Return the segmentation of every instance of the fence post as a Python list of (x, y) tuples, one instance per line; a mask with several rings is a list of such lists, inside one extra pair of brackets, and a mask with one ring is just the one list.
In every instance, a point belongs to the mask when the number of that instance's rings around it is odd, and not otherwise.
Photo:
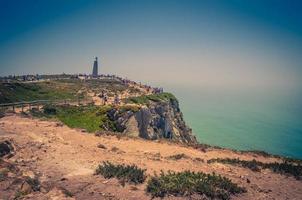
[(15, 112), (15, 105), (13, 105), (13, 112)]
[(22, 103), (21, 106), (22, 114), (24, 111), (24, 105)]

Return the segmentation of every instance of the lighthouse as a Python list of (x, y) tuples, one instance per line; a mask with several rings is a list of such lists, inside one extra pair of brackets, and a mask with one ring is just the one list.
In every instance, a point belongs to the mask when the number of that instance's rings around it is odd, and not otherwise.
[(93, 65), (92, 76), (92, 77), (96, 77), (94, 78), (98, 77), (98, 58), (96, 57)]

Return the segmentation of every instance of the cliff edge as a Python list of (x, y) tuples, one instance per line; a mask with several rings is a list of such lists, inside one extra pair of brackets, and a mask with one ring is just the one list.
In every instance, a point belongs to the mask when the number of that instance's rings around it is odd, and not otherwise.
[(128, 109), (129, 110), (125, 111), (125, 106), (113, 108), (110, 110), (108, 112), (109, 119), (115, 122), (118, 128), (117, 130), (127, 135), (140, 137), (146, 139), (152, 140), (161, 139), (169, 139), (173, 141), (177, 141), (182, 143), (186, 143), (193, 144), (197, 143), (196, 137), (192, 133), (192, 129), (187, 126), (183, 118), (183, 114), (180, 110), (178, 100), (172, 94), (168, 93), (163, 93), (161, 94), (151, 95), (140, 97), (131, 98), (124, 101), (128, 104)]

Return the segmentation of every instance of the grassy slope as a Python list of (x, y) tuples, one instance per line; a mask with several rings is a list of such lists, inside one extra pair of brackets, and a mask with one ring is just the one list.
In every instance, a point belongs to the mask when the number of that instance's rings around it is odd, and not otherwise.
[(5, 103), (23, 101), (42, 100), (65, 99), (74, 99), (78, 90), (80, 89), (80, 85), (74, 85), (57, 82), (41, 82), (37, 83), (0, 83), (0, 103)]
[(55, 80), (42, 82), (38, 82), (30, 83), (32, 82), (22, 83), (18, 82), (8, 83), (0, 83), (0, 103), (7, 103), (23, 101), (42, 100), (67, 99), (75, 99), (82, 96), (86, 94), (81, 95), (77, 92), (82, 89), (88, 89), (97, 92), (99, 92), (104, 89), (108, 90), (114, 93), (116, 92), (125, 90), (126, 86), (122, 85), (120, 82), (113, 80), (91, 80), (83, 81), (76, 79), (63, 79), (59, 80)]
[(95, 132), (103, 129), (103, 125), (105, 125), (111, 129), (115, 131), (115, 127), (114, 122), (110, 121), (107, 115), (107, 111), (112, 108), (109, 106), (95, 106), (91, 105), (85, 106), (57, 106), (49, 105), (44, 107), (44, 113), (42, 113), (37, 111), (33, 112), (34, 116), (50, 118), (50, 117), (58, 119), (71, 128), (81, 128), (86, 130), (89, 132)]

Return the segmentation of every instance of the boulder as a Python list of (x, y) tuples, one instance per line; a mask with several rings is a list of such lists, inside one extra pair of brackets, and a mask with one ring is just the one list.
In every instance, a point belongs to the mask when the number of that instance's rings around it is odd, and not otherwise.
[(4, 141), (0, 141), (0, 157), (9, 157), (13, 155), (14, 153), (14, 148), (12, 144), (9, 140), (2, 140)]

